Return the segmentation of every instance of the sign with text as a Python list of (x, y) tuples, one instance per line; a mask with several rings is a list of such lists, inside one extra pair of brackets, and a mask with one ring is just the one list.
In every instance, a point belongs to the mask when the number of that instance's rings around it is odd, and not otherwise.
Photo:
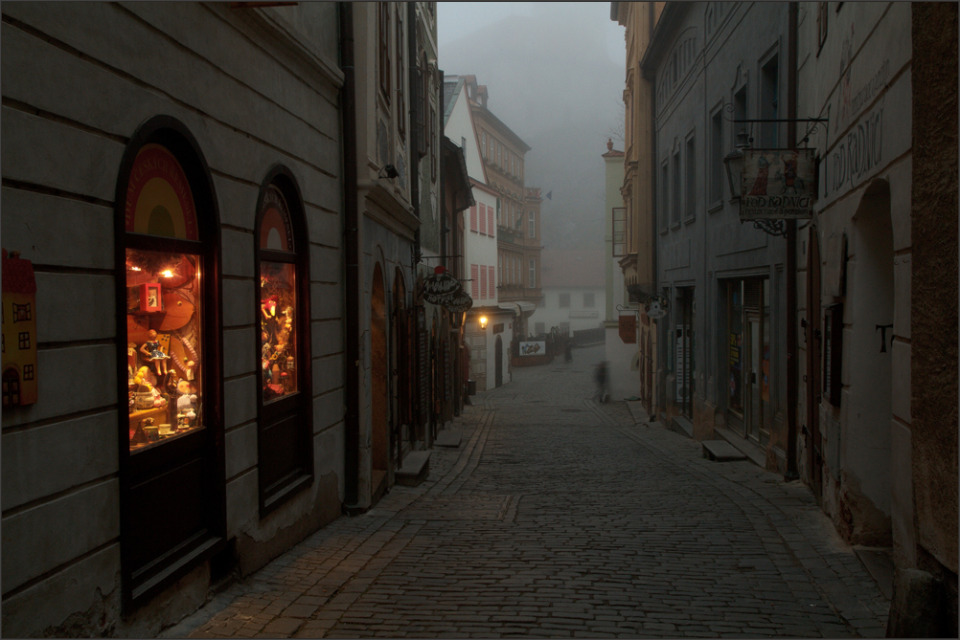
[(806, 219), (811, 217), (817, 193), (816, 177), (815, 149), (744, 149), (744, 166), (741, 176), (740, 220), (783, 219)]
[(543, 341), (521, 341), (519, 344), (519, 352), (520, 356), (546, 355), (546, 343)]

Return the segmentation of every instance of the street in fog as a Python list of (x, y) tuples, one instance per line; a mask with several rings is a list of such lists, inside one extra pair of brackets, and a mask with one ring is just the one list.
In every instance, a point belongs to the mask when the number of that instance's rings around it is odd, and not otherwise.
[(447, 429), (461, 435), (459, 447), (434, 449), (429, 479), (417, 487), (396, 486), (367, 514), (336, 520), (248, 579), (235, 584), (165, 636), (216, 637), (665, 637), (883, 637), (888, 603), (851, 548), (842, 542), (800, 481), (788, 483), (746, 461), (714, 462), (701, 457), (701, 445), (656, 423), (636, 422), (624, 401), (598, 405), (593, 400), (592, 368), (602, 357), (602, 348), (574, 349), (572, 362), (514, 370), (512, 383), (478, 396)]

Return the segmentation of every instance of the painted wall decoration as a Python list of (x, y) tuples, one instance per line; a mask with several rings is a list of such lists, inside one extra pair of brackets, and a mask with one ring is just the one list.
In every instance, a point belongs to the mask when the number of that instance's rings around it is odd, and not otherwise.
[(129, 177), (125, 207), (125, 229), (129, 232), (191, 240), (198, 240), (197, 218), (191, 189), (185, 173), (176, 158), (165, 148), (156, 144), (148, 144), (143, 147), (136, 157)]
[(32, 263), (19, 257), (19, 251), (8, 254), (5, 248), (2, 252), (2, 404), (4, 408), (33, 404), (38, 400), (36, 309), (36, 284)]

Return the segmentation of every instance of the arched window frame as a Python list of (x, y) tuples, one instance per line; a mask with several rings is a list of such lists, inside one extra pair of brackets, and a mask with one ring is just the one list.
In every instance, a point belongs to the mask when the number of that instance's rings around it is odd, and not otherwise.
[[(296, 179), (286, 167), (276, 165), (262, 182), (256, 209), (254, 232), (256, 282), (255, 287), (255, 303), (258, 323), (254, 332), (257, 357), (257, 383), (259, 508), (261, 517), (265, 517), (295, 495), (312, 484), (313, 478), (312, 378), (311, 373), (310, 308), (308, 236), (303, 202)], [(292, 359), (291, 365), (269, 361), (269, 374), (263, 363), (265, 355), (262, 319), (264, 315), (264, 266), (268, 263), (274, 265), (289, 265), (294, 276), (292, 315), (294, 346), (283, 357)], [(271, 208), (279, 206), (287, 240), (287, 250), (264, 247), (262, 235), (265, 215)], [(268, 398), (267, 390), (274, 373), (295, 374), (295, 390)], [(277, 323), (286, 321), (282, 308), (274, 308)]]
[[(170, 116), (157, 116), (142, 124), (127, 144), (120, 166), (115, 195), (114, 259), (117, 266), (116, 289), (118, 398), (124, 399), (119, 409), (120, 544), (123, 610), (129, 613), (225, 547), (226, 529), (223, 432), (223, 404), (220, 278), (220, 223), (212, 177), (197, 142), (183, 124)], [(132, 450), (127, 402), (129, 386), (128, 285), (125, 268), (128, 249), (195, 256), (202, 284), (198, 301), (201, 305), (199, 363), (202, 370), (198, 391), (202, 404), (199, 426), (183, 435)], [(177, 160), (189, 185), (196, 214), (196, 239), (169, 237), (127, 230), (127, 197), (138, 153), (149, 145), (159, 145)], [(164, 507), (145, 499), (148, 495), (164, 502)], [(189, 497), (181, 493), (189, 488)]]

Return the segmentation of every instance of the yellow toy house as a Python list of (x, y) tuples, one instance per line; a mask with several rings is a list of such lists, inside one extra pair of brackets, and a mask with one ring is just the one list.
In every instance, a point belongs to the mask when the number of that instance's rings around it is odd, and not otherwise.
[(19, 258), (19, 252), (11, 252), (9, 256), (4, 248), (2, 255), (2, 404), (4, 408), (36, 403), (38, 395), (36, 329), (35, 311), (36, 303), (36, 284), (31, 261)]

